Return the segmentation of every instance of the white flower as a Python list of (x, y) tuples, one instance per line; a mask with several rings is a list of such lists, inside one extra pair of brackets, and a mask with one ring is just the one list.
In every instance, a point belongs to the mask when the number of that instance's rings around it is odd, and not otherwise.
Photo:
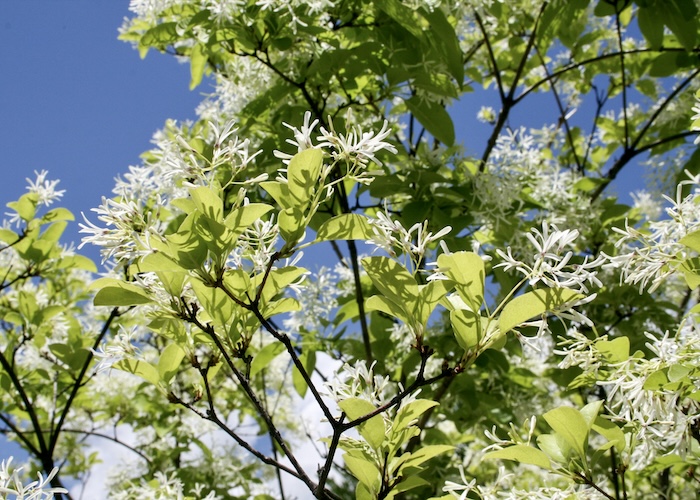
[(476, 479), (472, 479), (471, 481), (467, 481), (464, 473), (464, 469), (462, 465), (459, 465), (460, 479), (461, 477), (462, 482), (458, 483), (451, 481), (446, 481), (442, 492), (449, 493), (454, 497), (460, 500), (464, 500), (467, 498), (467, 494), (475, 488), (476, 483)]
[[(693, 121), (691, 125), (691, 130), (700, 132), (700, 90), (696, 94), (696, 105), (690, 109), (696, 114), (690, 119)], [(694, 144), (700, 144), (700, 134), (698, 134), (694, 141)]]
[(596, 277), (597, 271), (605, 261), (605, 257), (599, 257), (589, 262), (588, 256), (584, 257), (583, 262), (577, 263), (570, 263), (574, 255), (572, 251), (563, 252), (566, 248), (572, 246), (579, 235), (578, 230), (568, 230), (560, 231), (556, 226), (543, 222), (541, 231), (533, 228), (530, 233), (525, 235), (536, 251), (529, 262), (517, 259), (512, 254), (511, 246), (504, 252), (499, 249), (495, 252), (505, 261), (494, 267), (503, 267), (505, 271), (514, 270), (522, 274), (532, 286), (540, 282), (550, 287), (565, 287), (584, 293), (589, 293), (586, 284), (601, 287), (603, 283)]
[(484, 123), (490, 124), (494, 124), (496, 121), (496, 113), (493, 107), (489, 106), (482, 106), (477, 114), (477, 120)]
[(115, 362), (130, 356), (136, 356), (139, 352), (139, 348), (134, 344), (134, 340), (138, 337), (138, 331), (136, 327), (129, 330), (120, 325), (119, 330), (110, 341), (99, 346), (97, 350), (92, 350), (94, 356), (100, 360), (95, 371), (100, 372), (106, 370)]
[(329, 120), (330, 131), (321, 127), (321, 134), (317, 139), (324, 142), (319, 143), (319, 147), (330, 147), (335, 150), (331, 154), (335, 160), (345, 160), (351, 163), (355, 162), (365, 165), (370, 161), (382, 165), (375, 155), (379, 151), (384, 149), (395, 154), (397, 153), (397, 149), (389, 143), (384, 141), (390, 134), (391, 130), (388, 126), (388, 122), (385, 120), (381, 129), (378, 133), (372, 131), (368, 132), (364, 132), (358, 127), (353, 127), (347, 135), (337, 133), (334, 129), (332, 121)]
[(392, 219), (389, 212), (377, 212), (377, 218), (368, 220), (375, 235), (365, 243), (374, 245), (378, 248), (383, 250), (393, 257), (397, 255), (396, 250), (410, 257), (415, 266), (422, 260), (426, 253), (430, 244), (437, 241), (450, 232), (452, 228), (447, 226), (434, 233), (427, 231), (428, 220), (421, 223), (416, 223), (407, 230), (398, 220)]
[(19, 475), (22, 470), (22, 467), (10, 471), (10, 464), (14, 457), (10, 457), (0, 463), (0, 498), (10, 498), (6, 495), (15, 495), (15, 500), (46, 500), (53, 499), (56, 493), (66, 494), (69, 492), (64, 488), (57, 488), (51, 487), (51, 480), (55, 477), (58, 472), (58, 468), (54, 467), (50, 473), (45, 479), (39, 471), (38, 476), (38, 481), (34, 481), (24, 486)]
[[(668, 217), (663, 220), (650, 222), (647, 230), (636, 229), (626, 222), (624, 229), (612, 228), (622, 237), (614, 244), (619, 250), (619, 254), (614, 256), (606, 256), (609, 267), (621, 269), (621, 281), (630, 284), (639, 284), (641, 293), (648, 286), (649, 293), (655, 291), (666, 278), (675, 273), (678, 266), (685, 260), (689, 253), (688, 248), (678, 242), (685, 236), (700, 229), (700, 205), (697, 201), (700, 190), (700, 177), (687, 173), (689, 179), (678, 183), (675, 199), (663, 196), (671, 205), (665, 210)], [(683, 192), (690, 185), (691, 193), (684, 197)]]
[(40, 172), (35, 171), (36, 177), (34, 181), (26, 177), (28, 184), (27, 188), (30, 193), (34, 193), (38, 195), (38, 204), (47, 206), (52, 204), (53, 202), (62, 197), (66, 190), (56, 190), (56, 186), (61, 181), (57, 180), (45, 180), (48, 173), (45, 169)]
[[(334, 378), (324, 384), (330, 396), (337, 402), (341, 401), (348, 398), (360, 398), (370, 402), (376, 406), (380, 406), (386, 403), (393, 395), (390, 381), (388, 377), (375, 375), (373, 370), (376, 362), (368, 367), (364, 360), (360, 360), (353, 365), (345, 364), (341, 367), (340, 371), (335, 374)], [(408, 400), (404, 399), (404, 405)]]

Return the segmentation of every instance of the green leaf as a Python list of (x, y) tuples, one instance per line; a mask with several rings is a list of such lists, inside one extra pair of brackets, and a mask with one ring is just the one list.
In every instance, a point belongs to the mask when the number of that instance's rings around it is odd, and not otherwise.
[(640, 31), (649, 44), (650, 48), (657, 51), (663, 44), (664, 23), (660, 21), (656, 5), (652, 3), (648, 5), (639, 5), (637, 13), (637, 18)]
[(267, 367), (272, 360), (286, 350), (284, 346), (281, 342), (273, 342), (263, 347), (254, 357), (251, 363), (249, 376), (251, 379), (261, 371)]
[(416, 423), (418, 418), (427, 411), (432, 408), (439, 405), (437, 401), (422, 399), (418, 399), (403, 406), (398, 410), (392, 424), (392, 433), (400, 432), (402, 430)]
[(93, 283), (92, 288), (100, 288), (93, 300), (95, 306), (129, 306), (149, 303), (153, 301), (143, 289), (136, 285), (109, 278), (102, 278)]
[(450, 319), (456, 339), (460, 347), (466, 351), (475, 348), (479, 343), (482, 337), (481, 326), (481, 315), (468, 310), (455, 310), (450, 312)]
[(693, 0), (664, 0), (664, 7), (658, 10), (663, 16), (666, 26), (670, 29), (687, 51), (693, 51), (697, 37), (698, 27), (698, 8)]
[[(263, 302), (270, 300), (284, 292), (285, 288), (296, 281), (308, 271), (304, 267), (288, 266), (277, 269), (274, 269), (267, 274), (267, 279), (265, 285), (261, 294), (261, 298)], [(264, 272), (254, 277), (253, 286), (258, 287), (263, 278)]]
[(12, 230), (4, 228), (0, 228), (0, 241), (10, 245), (14, 243), (18, 240), (20, 236)]
[[(299, 355), (299, 359), (307, 374), (312, 374), (316, 363), (316, 353), (308, 347)], [(293, 367), (292, 378), (293, 384), (298, 394), (303, 398), (308, 390), (308, 386), (301, 373), (296, 366)]]
[(409, 110), (435, 139), (440, 141), (449, 147), (454, 146), (455, 136), (454, 125), (451, 117), (442, 105), (436, 102), (416, 97), (412, 97), (405, 102)]
[(438, 43), (438, 54), (444, 57), (448, 70), (459, 86), (461, 87), (464, 80), (464, 73), (463, 54), (460, 47), (459, 40), (454, 28), (450, 23), (441, 9), (435, 9), (424, 14), (430, 23), (431, 28), (430, 34), (434, 36)]
[(160, 379), (164, 381), (167, 385), (176, 374), (185, 355), (185, 351), (177, 344), (171, 342), (163, 351), (159, 359), (157, 368)]
[(603, 400), (599, 400), (588, 404), (583, 407), (580, 411), (581, 416), (583, 417), (589, 429), (590, 429), (596, 420), (601, 409), (603, 404)]
[[(159, 48), (164, 47), (176, 41), (179, 37), (176, 22), (163, 22), (147, 30), (141, 39), (139, 45), (143, 47), (153, 46)], [(145, 56), (144, 52), (141, 57)]]
[(514, 461), (519, 463), (533, 465), (549, 470), (552, 469), (550, 460), (544, 452), (534, 447), (522, 444), (518, 444), (501, 449), (489, 452), (484, 455), (484, 459), (497, 459)]
[(648, 376), (643, 386), (643, 390), (661, 390), (665, 385), (669, 383), (667, 375), (668, 368), (664, 368), (655, 371)]
[(652, 62), (649, 71), (649, 75), (653, 77), (667, 77), (675, 73), (678, 69), (677, 61), (678, 57), (677, 53), (673, 52), (664, 52), (657, 56)]
[(48, 212), (41, 217), (42, 222), (47, 222), (69, 221), (73, 221), (74, 219), (72, 212), (65, 208), (60, 207), (48, 211)]
[(266, 181), (259, 184), (279, 205), (283, 209), (293, 208), (293, 201), (289, 191), (288, 184), (277, 181)]
[(216, 222), (223, 222), (223, 202), (220, 196), (212, 189), (202, 185), (201, 187), (191, 188), (189, 192), (192, 199), (196, 207), (200, 212)]
[(614, 423), (609, 420), (599, 416), (590, 428), (607, 439), (611, 443), (614, 445), (618, 452), (620, 452), (624, 450), (626, 446), (626, 441), (624, 432)]
[(511, 329), (535, 317), (546, 313), (555, 311), (565, 304), (577, 301), (583, 298), (584, 296), (572, 290), (564, 288), (548, 288), (535, 290), (516, 297), (506, 304), (499, 318), (499, 327), (502, 334), (508, 333)]
[(373, 462), (349, 455), (350, 454), (344, 454), (343, 458), (348, 469), (351, 473), (354, 476), (371, 491), (376, 491), (378, 484), (379, 486), (380, 471)]
[(439, 303), (454, 286), (454, 282), (450, 280), (435, 280), (423, 285), (419, 285), (419, 291), (415, 308), (415, 315), (417, 319), (421, 324), (426, 325), (431, 315), (435, 308)]
[[(196, 279), (192, 279), (190, 282), (199, 302), (204, 310), (209, 316), (215, 325), (221, 327), (225, 327), (232, 324), (234, 319), (235, 314), (239, 306), (227, 295), (225, 291), (219, 288), (211, 287)], [(235, 337), (233, 341), (238, 340)]]
[(288, 189), (296, 208), (302, 212), (306, 210), (313, 194), (319, 186), (320, 174), (323, 163), (323, 153), (322, 149), (312, 148), (301, 151), (291, 159), (287, 169)]
[[(364, 422), (358, 426), (358, 431), (361, 435), (374, 450), (379, 449), (386, 436), (386, 431), (383, 418), (380, 414), (375, 416)], [(338, 403), (339, 406), (351, 421), (364, 416), (376, 410), (375, 406), (368, 401), (358, 398), (348, 398)]]
[(319, 227), (316, 237), (317, 241), (342, 240), (367, 240), (371, 239), (375, 236), (371, 226), (366, 217), (358, 214), (344, 214), (334, 217), (326, 221)]
[(537, 437), (537, 443), (539, 447), (546, 455), (550, 459), (564, 466), (568, 465), (569, 458), (571, 451), (571, 447), (561, 435), (557, 434), (542, 434)]
[[(428, 482), (419, 476), (415, 475), (411, 475), (403, 478), (401, 480), (390, 492), (396, 494), (403, 492), (408, 491), (415, 488), (425, 486), (430, 486)], [(449, 498), (451, 499), (455, 498), (450, 495)], [(391, 496), (386, 498), (392, 498)]]
[(234, 210), (225, 218), (224, 223), (236, 236), (240, 234), (256, 221), (260, 219), (274, 208), (269, 205), (261, 203), (250, 203), (250, 204), (242, 206)]
[(543, 414), (543, 417), (549, 425), (557, 434), (561, 436), (583, 461), (585, 461), (585, 451), (587, 443), (589, 427), (586, 421), (580, 412), (574, 408), (563, 406)]
[(380, 293), (403, 309), (412, 312), (415, 308), (417, 302), (418, 286), (413, 276), (400, 264), (391, 258), (379, 256), (362, 259), (362, 264), (372, 282)]
[(410, 7), (403, 5), (401, 1), (397, 0), (384, 0), (378, 3), (378, 7), (393, 19), (403, 28), (416, 38), (420, 40), (423, 38), (423, 27), (417, 18), (417, 14)]
[(199, 86), (202, 80), (207, 61), (207, 55), (202, 44), (195, 44), (189, 55), (190, 57), (190, 67), (191, 79), (189, 89), (192, 90)]
[(36, 213), (36, 209), (38, 202), (38, 195), (35, 193), (26, 193), (20, 197), (17, 201), (7, 203), (7, 206), (15, 211), (19, 216), (19, 217), (25, 221), (29, 221), (33, 219)]
[(692, 258), (689, 258), (682, 262), (679, 268), (682, 273), (685, 280), (689, 288), (693, 290), (700, 285), (700, 258), (696, 257)]
[(400, 319), (405, 323), (410, 324), (411, 319), (408, 313), (400, 306), (391, 300), (382, 296), (377, 295), (367, 298), (364, 308), (368, 311), (379, 311), (396, 318)]
[(198, 235), (195, 228), (197, 220), (202, 215), (198, 212), (194, 212), (187, 216), (180, 226), (178, 232), (165, 236), (168, 243), (168, 256), (177, 264), (183, 268), (188, 270), (200, 269), (207, 257), (208, 252), (208, 248), (205, 241)]
[(464, 302), (474, 311), (479, 311), (484, 301), (484, 293), (485, 273), (484, 264), (482, 258), (477, 253), (460, 251), (449, 254), (442, 254), (437, 258), (438, 267), (449, 279), (455, 282), (455, 288)]
[(147, 381), (154, 385), (158, 386), (160, 380), (160, 376), (156, 367), (144, 361), (129, 359), (122, 359), (112, 364), (112, 368), (118, 369), (122, 371), (136, 375)]
[(303, 236), (305, 231), (305, 217), (303, 212), (297, 208), (290, 208), (279, 212), (278, 219), (280, 234), (287, 244), (291, 246), (295, 245)]
[(607, 363), (612, 364), (620, 363), (626, 361), (629, 357), (630, 342), (628, 337), (619, 337), (611, 341), (605, 340), (597, 340), (595, 343), (596, 350), (605, 357)]
[(678, 241), (680, 243), (697, 252), (700, 252), (700, 230), (689, 233)]
[(422, 464), (440, 454), (454, 450), (454, 446), (448, 445), (423, 445), (417, 451), (402, 455), (401, 459), (401, 465), (399, 469), (400, 470), (412, 467), (420, 467)]

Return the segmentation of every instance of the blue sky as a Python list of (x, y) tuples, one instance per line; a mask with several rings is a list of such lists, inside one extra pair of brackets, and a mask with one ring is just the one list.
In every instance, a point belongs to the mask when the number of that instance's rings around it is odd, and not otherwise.
[[(62, 179), (58, 187), (67, 190), (61, 204), (73, 211), (77, 218), (99, 204), (102, 196), (110, 196), (114, 177), (139, 163), (139, 155), (150, 147), (151, 136), (169, 118), (180, 120), (195, 118), (194, 110), (208, 89), (206, 83), (193, 91), (189, 91), (189, 68), (170, 56), (151, 51), (144, 61), (128, 43), (117, 40), (117, 30), (128, 13), (128, 0), (12, 0), (2, 2), (0, 21), (0, 93), (0, 171), (3, 175), (0, 184), (0, 207), (5, 213), (5, 204), (24, 192), (27, 177), (34, 177), (34, 171), (49, 170), (49, 177)], [(79, 239), (77, 224), (71, 224), (66, 235), (69, 242)], [(86, 249), (92, 258), (98, 258), (95, 249)]]

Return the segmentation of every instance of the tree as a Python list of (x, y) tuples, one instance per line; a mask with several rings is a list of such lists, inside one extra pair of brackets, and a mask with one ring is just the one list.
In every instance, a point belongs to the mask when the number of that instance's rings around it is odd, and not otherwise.
[[(108, 482), (112, 498), (497, 498), (660, 498), (687, 497), (698, 489), (694, 470), (700, 456), (698, 306), (700, 232), (698, 143), (700, 50), (698, 4), (692, 0), (344, 1), (132, 1), (135, 17), (126, 21), (120, 34), (144, 55), (153, 48), (190, 61), (192, 89), (208, 74), (216, 89), (202, 104), (197, 123), (167, 123), (141, 164), (118, 180), (114, 192), (81, 227), (87, 243), (100, 245), (108, 275), (91, 282), (92, 262), (58, 243), (70, 214), (64, 209), (38, 210), (61, 196), (44, 172), (11, 207), (13, 217), (0, 232), (2, 264), (1, 429), (31, 455), (30, 467), (48, 476), (32, 487), (65, 495), (65, 477), (86, 481), (99, 456), (90, 444), (101, 438), (130, 449), (137, 470), (124, 468)], [(621, 171), (646, 166), (653, 178), (627, 205), (612, 192)], [(482, 105), (477, 117), (489, 130), (483, 144), (456, 143), (465, 103)], [(20, 479), (7, 465), (0, 472), (0, 492)]]

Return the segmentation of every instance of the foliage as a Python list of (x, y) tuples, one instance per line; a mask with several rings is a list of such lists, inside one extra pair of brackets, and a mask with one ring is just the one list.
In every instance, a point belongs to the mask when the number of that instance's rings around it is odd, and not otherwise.
[[(95, 265), (58, 241), (71, 213), (47, 207), (62, 194), (42, 171), (15, 202), (0, 235), (2, 340), (0, 344), (0, 430), (28, 452), (32, 469), (46, 473), (50, 491), (62, 496), (66, 477), (86, 482), (100, 455), (98, 440), (120, 445), (130, 456), (108, 481), (110, 498), (445, 498), (664, 498), (693, 496), (699, 480), (693, 474), (700, 458), (698, 285), (700, 281), (700, 163), (696, 145), (700, 123), (700, 7), (695, 0), (344, 1), (132, 0), (133, 19), (126, 20), (120, 34), (145, 56), (152, 49), (170, 53), (191, 64), (191, 89), (211, 80), (216, 90), (202, 102), (197, 123), (168, 122), (139, 166), (132, 166), (82, 229), (86, 243), (100, 246), (106, 271), (94, 281)], [(645, 168), (651, 175), (648, 190), (634, 193), (630, 204), (613, 192), (620, 173)], [(466, 108), (481, 122), (467, 136)]]

